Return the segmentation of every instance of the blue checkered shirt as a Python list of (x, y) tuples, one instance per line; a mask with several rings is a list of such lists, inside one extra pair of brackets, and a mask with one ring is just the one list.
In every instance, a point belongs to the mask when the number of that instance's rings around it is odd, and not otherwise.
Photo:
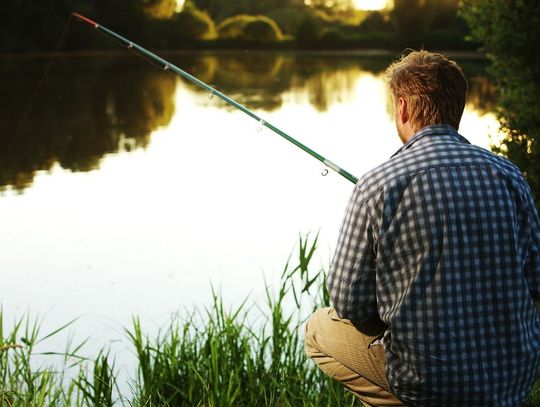
[(415, 134), (390, 160), (363, 176), (354, 189), (348, 205), (327, 282), (332, 303), (340, 317), (363, 323), (376, 315), (387, 325), (383, 340), (387, 363), (386, 374), (393, 393), (410, 406), (456, 406), (490, 407), (517, 406), (523, 402), (540, 372), (540, 320), (532, 300), (540, 300), (540, 223), (529, 187), (516, 167), (508, 161), (468, 142), (448, 125), (427, 126)]

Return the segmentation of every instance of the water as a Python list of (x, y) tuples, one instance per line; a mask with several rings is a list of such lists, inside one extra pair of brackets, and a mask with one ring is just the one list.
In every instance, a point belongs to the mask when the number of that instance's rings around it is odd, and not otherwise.
[[(43, 318), (42, 329), (47, 332), (79, 316), (74, 326), (77, 338), (91, 337), (86, 349), (90, 355), (102, 346), (116, 343), (120, 349), (126, 349), (124, 327), (130, 326), (132, 315), (140, 315), (149, 334), (166, 324), (171, 314), (210, 303), (212, 286), (220, 289), (227, 303), (236, 304), (249, 295), (255, 302), (264, 301), (264, 283), (276, 284), (282, 269), (300, 234), (320, 234), (316, 265), (327, 268), (352, 184), (334, 172), (322, 177), (323, 165), (266, 128), (258, 132), (259, 123), (192, 85), (159, 70), (139, 58), (121, 54), (57, 58), (37, 97), (33, 99), (47, 59), (1, 60), (3, 99), (0, 119), (0, 220), (1, 302), (7, 321), (27, 313)], [(392, 104), (383, 82), (383, 70), (390, 58), (362, 58), (356, 55), (305, 55), (240, 52), (213, 54), (179, 54), (170, 56), (174, 63), (232, 97), (316, 151), (358, 176), (388, 158), (400, 145), (392, 119)], [(463, 61), (472, 85), (460, 132), (472, 142), (488, 148), (498, 127), (493, 111), (493, 88), (483, 75), (483, 62)], [(64, 350), (61, 339), (49, 343), (50, 350)]]

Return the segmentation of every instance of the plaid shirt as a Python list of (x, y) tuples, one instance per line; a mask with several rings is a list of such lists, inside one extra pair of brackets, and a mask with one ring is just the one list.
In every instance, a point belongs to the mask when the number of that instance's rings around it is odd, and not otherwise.
[(525, 399), (540, 371), (540, 320), (532, 300), (540, 300), (540, 223), (530, 190), (517, 168), (510, 162), (470, 143), (448, 125), (427, 126), (415, 134), (390, 160), (363, 176), (355, 188), (348, 205), (327, 283), (333, 305), (341, 317), (360, 322), (376, 315), (388, 326), (383, 338), (387, 362), (387, 377), (393, 392), (410, 406), (517, 406)]

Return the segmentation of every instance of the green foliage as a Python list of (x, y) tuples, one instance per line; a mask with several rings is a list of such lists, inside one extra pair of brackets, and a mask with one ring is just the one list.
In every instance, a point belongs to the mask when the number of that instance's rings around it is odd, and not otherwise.
[(432, 30), (419, 35), (416, 42), (424, 49), (438, 49), (464, 51), (470, 50), (471, 51), (476, 51), (476, 44), (466, 40), (463, 34), (454, 30)]
[(211, 39), (216, 37), (216, 29), (213, 21), (210, 17), (207, 12), (202, 11), (197, 8), (191, 3), (187, 3), (181, 12), (176, 15), (171, 24), (171, 28), (172, 36), (169, 32), (173, 42), (178, 39), (182, 41), (185, 40), (194, 40)]
[(284, 36), (293, 36), (297, 29), (299, 24), (305, 14), (309, 14), (313, 12), (305, 7), (288, 7), (286, 8), (281, 8), (272, 10), (265, 14), (267, 16), (275, 21), (283, 32)]
[(392, 21), (400, 35), (402, 36), (405, 43), (413, 41), (420, 35), (426, 31), (430, 24), (433, 17), (435, 6), (434, 1), (418, 0), (394, 0), (394, 7), (391, 12), (391, 17)]
[(45, 1), (33, 0), (1, 0), (0, 5), (0, 13), (4, 18), (0, 30), (0, 51), (16, 52), (29, 51), (37, 49), (51, 51), (55, 49), (71, 10), (76, 9), (83, 11), (89, 10), (84, 0), (76, 0), (72, 1), (66, 0)]
[(303, 47), (312, 47), (316, 46), (320, 38), (321, 34), (327, 27), (327, 22), (317, 14), (305, 14), (296, 28), (295, 37), (296, 43)]
[(110, 361), (109, 353), (101, 350), (93, 364), (93, 368), (90, 373), (86, 368), (82, 368), (77, 377), (72, 382), (78, 391), (78, 398), (82, 404), (95, 407), (109, 407), (115, 405), (115, 399), (114, 392), (119, 393), (116, 377), (117, 373), (114, 366), (114, 361)]
[(214, 21), (220, 22), (227, 18), (237, 15), (243, 14), (252, 15), (267, 15), (274, 10), (283, 9), (291, 9), (306, 8), (302, 0), (237, 0), (233, 1), (229, 0), (189, 0), (200, 9), (207, 11)]
[(522, 407), (536, 407), (540, 406), (540, 380), (535, 383), (535, 384), (528, 398), (525, 403)]
[(540, 58), (536, 45), (540, 34), (540, 2), (517, 0), (513, 1), (499, 0), (463, 0), (461, 9), (461, 13), (470, 26), (472, 39), (480, 43), (492, 62), (491, 73), (499, 90), (499, 120), (506, 136), (502, 143), (494, 150), (503, 154), (521, 168), (533, 190), (538, 208), (540, 208), (540, 135), (540, 117), (538, 113), (538, 100), (540, 100)]
[(42, 366), (37, 368), (34, 359), (37, 353), (36, 347), (41, 346), (48, 339), (62, 332), (75, 321), (69, 323), (47, 335), (41, 336), (38, 322), (26, 317), (15, 322), (13, 327), (8, 334), (4, 334), (3, 314), (0, 309), (0, 405), (5, 406), (23, 407), (28, 406), (39, 407), (60, 406), (69, 405), (69, 400), (73, 391), (72, 385), (64, 389), (64, 370), (68, 364), (78, 365), (83, 361), (75, 355), (83, 344), (71, 348), (69, 343), (64, 353), (48, 352), (41, 351), (41, 355), (48, 355), (50, 359), (56, 356), (61, 357), (61, 367), (59, 371), (51, 366)]
[(217, 27), (218, 34), (220, 38), (233, 39), (237, 39), (245, 41), (258, 42), (271, 42), (281, 40), (283, 39), (283, 35), (277, 24), (271, 19), (264, 16), (239, 15), (225, 19)]
[(320, 36), (319, 40), (321, 45), (328, 47), (333, 47), (337, 48), (342, 44), (347, 43), (348, 37), (344, 31), (338, 27), (331, 27), (324, 30)]
[(307, 0), (306, 3), (309, 6), (315, 9), (320, 10), (330, 15), (334, 15), (337, 13), (349, 12), (354, 9), (354, 0)]
[(382, 12), (378, 11), (371, 11), (367, 15), (359, 25), (358, 27), (358, 31), (363, 33), (376, 32), (392, 32), (392, 25), (389, 20)]
[(144, 9), (144, 4), (145, 0), (94, 0), (92, 4), (93, 6), (93, 16), (102, 24), (110, 27), (121, 32), (135, 41), (139, 41), (147, 36), (148, 32), (147, 20)]
[(174, 15), (176, 10), (177, 4), (176, 0), (143, 0), (143, 10), (145, 14), (153, 18), (158, 19), (170, 19)]
[(246, 38), (252, 41), (263, 42), (270, 42), (279, 40), (283, 39), (283, 35), (280, 29), (276, 23), (272, 20), (267, 17), (262, 17), (255, 20), (251, 21), (247, 23), (244, 29), (244, 34)]
[(438, 31), (443, 30), (453, 31), (464, 34), (468, 34), (468, 27), (466, 23), (460, 15), (458, 15), (458, 0), (437, 0), (436, 6), (432, 12), (431, 20), (429, 25), (429, 29)]

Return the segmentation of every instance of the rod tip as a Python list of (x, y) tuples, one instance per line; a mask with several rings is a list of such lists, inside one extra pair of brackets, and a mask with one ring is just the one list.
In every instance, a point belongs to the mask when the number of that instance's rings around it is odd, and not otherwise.
[(98, 24), (92, 20), (78, 13), (74, 12), (71, 15), (90, 25), (95, 28), (99, 27), (98, 26)]

